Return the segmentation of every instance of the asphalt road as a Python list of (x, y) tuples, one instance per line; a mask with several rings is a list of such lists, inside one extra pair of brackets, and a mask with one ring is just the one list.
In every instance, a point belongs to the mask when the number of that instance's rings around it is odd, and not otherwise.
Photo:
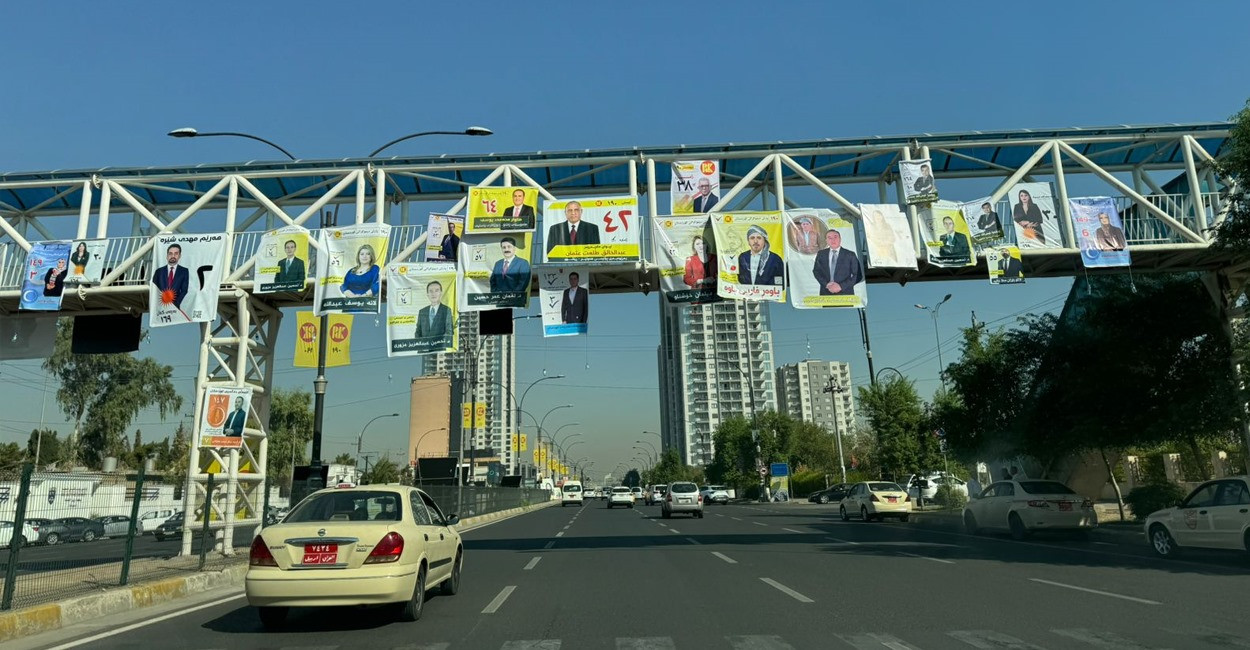
[(267, 634), (240, 594), (220, 593), (201, 603), (180, 603), (161, 615), (142, 611), (110, 625), (128, 628), (79, 630), (40, 646), (15, 643), (16, 648), (42, 647), (211, 649), (383, 649), (728, 648), (748, 650), (849, 648), (907, 650), (938, 648), (1101, 649), (1250, 647), (1250, 563), (1240, 555), (1201, 554), (1184, 562), (1153, 559), (1143, 545), (1042, 538), (1019, 543), (1004, 537), (974, 537), (899, 523), (840, 522), (833, 507), (806, 505), (735, 505), (709, 508), (705, 519), (661, 519), (658, 506), (607, 510), (600, 501), (579, 508), (548, 508), (465, 533), (466, 557), (462, 590), (456, 597), (430, 596), (421, 622), (396, 624), (374, 609), (294, 610), (285, 630)]
[[(82, 568), (100, 564), (119, 562), (123, 559), (126, 541), (124, 537), (98, 539), (90, 542), (64, 542), (54, 545), (31, 545), (20, 549), (17, 572), (19, 576), (51, 571)], [(178, 555), (181, 549), (181, 537), (170, 538), (158, 542), (152, 534), (136, 537), (133, 547), (133, 558), (170, 557)], [(234, 547), (245, 547), (249, 545), (253, 536), (254, 524), (235, 529)], [(9, 549), (0, 549), (0, 573), (6, 569), (9, 558)], [(193, 543), (193, 552), (198, 553), (200, 545), (198, 534)]]

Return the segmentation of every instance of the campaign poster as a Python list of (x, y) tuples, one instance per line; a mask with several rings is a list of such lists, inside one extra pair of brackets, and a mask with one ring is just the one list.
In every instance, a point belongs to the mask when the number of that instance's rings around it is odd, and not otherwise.
[(799, 309), (813, 309), (843, 307), (863, 308), (867, 302), (867, 288), (864, 264), (857, 251), (857, 240), (853, 222), (828, 209), (785, 210), (787, 251), (786, 260), (789, 271), (790, 304)]
[(67, 241), (32, 242), (30, 249), (27, 253), (19, 305), (19, 310), (36, 311), (56, 311), (60, 309), (67, 276), (71, 242)]
[(916, 249), (908, 217), (896, 204), (858, 204), (857, 208), (861, 211), (868, 257), (868, 265), (872, 268), (899, 268), (916, 270), (917, 266), (917, 258)]
[(457, 350), (459, 320), (456, 305), (457, 295), (457, 273), (455, 267), (445, 263), (427, 262), (423, 263), (399, 263), (390, 265), (387, 270), (387, 334), (388, 356), (412, 356)]
[(1015, 227), (1017, 246), (1022, 249), (1062, 248), (1062, 240), (1059, 220), (1055, 208), (1050, 183), (1021, 183), (1014, 186), (1007, 195), (1012, 207), (1012, 220)]
[(243, 443), (244, 429), (247, 424), (252, 392), (250, 387), (206, 386), (199, 435), (199, 448), (234, 449), (242, 448)]
[(1002, 240), (1006, 237), (994, 204), (990, 201), (988, 196), (980, 200), (967, 202), (961, 205), (961, 211), (971, 233), (973, 244), (986, 244)]
[(319, 234), (319, 252), (317, 258), (317, 279), (314, 295), (314, 310), (318, 315), (328, 313), (379, 313), (382, 269), (386, 263), (390, 225), (371, 223), (338, 228), (323, 228)]
[(541, 267), (535, 274), (539, 281), (539, 297), (541, 302), (544, 337), (568, 336), (586, 334), (588, 330), (590, 267)]
[(469, 188), (467, 227), (466, 233), (475, 234), (505, 232), (531, 232), (535, 230), (537, 222), (539, 191), (534, 187), (496, 187), (484, 186)]
[(720, 189), (720, 175), (719, 162), (711, 160), (699, 160), (697, 161), (675, 161), (671, 163), (670, 200), (670, 214), (675, 215), (701, 214), (709, 212), (719, 201)]
[(1108, 197), (1069, 198), (1070, 213), (1078, 239), (1083, 265), (1088, 268), (1123, 267), (1131, 266), (1131, 258), (1122, 220), (1112, 198)]
[(425, 262), (456, 262), (459, 249), (459, 243), (464, 232), (465, 216), (431, 213), (428, 219), (426, 232), (427, 236), (425, 244)]
[(187, 323), (212, 322), (217, 316), (219, 291), (225, 265), (225, 233), (208, 234), (164, 234), (156, 236), (150, 264), (154, 270), (149, 285), (149, 327), (160, 327)]
[(986, 247), (985, 252), (990, 284), (1023, 284), (1024, 280), (1020, 250), (1017, 246)]
[(722, 301), (717, 292), (718, 262), (715, 243), (708, 216), (700, 215), (664, 216), (653, 219), (656, 264), (659, 268), (660, 286), (666, 300), (673, 304), (706, 304)]
[(783, 214), (779, 211), (754, 212), (711, 213), (710, 218), (717, 250), (722, 253), (718, 258), (719, 268), (718, 295), (724, 298), (744, 300), (785, 302), (785, 279), (784, 260), (785, 252)]
[(938, 194), (932, 170), (932, 164), (930, 158), (910, 161), (899, 161), (899, 179), (906, 204), (911, 205), (932, 203), (938, 199)]
[(928, 260), (931, 264), (941, 267), (961, 267), (975, 265), (976, 260), (967, 224), (964, 219), (960, 204), (948, 201), (938, 201), (919, 213), (921, 233), (925, 240)]
[[(294, 367), (311, 368), (318, 367), (320, 324), (320, 318), (310, 311), (297, 311), (297, 318)], [(325, 367), (331, 367), (351, 365), (350, 350), (353, 316), (349, 314), (327, 314), (329, 335), (326, 348)]]
[(303, 292), (308, 274), (309, 246), (309, 231), (301, 226), (291, 225), (264, 233), (261, 238), (254, 270), (254, 294), (264, 294), (285, 291)]
[(550, 263), (575, 262), (616, 262), (637, 261), (640, 256), (640, 223), (637, 197), (621, 197), (592, 198), (548, 202), (544, 205), (545, 247), (545, 261)]
[(467, 234), (461, 239), (458, 265), (463, 277), (463, 284), (458, 304), (461, 311), (482, 311), (503, 308), (528, 308), (531, 283), (531, 261), (533, 238), (532, 233), (519, 232), (508, 234)]
[(109, 241), (105, 239), (97, 239), (95, 240), (78, 240), (74, 242), (69, 258), (69, 273), (65, 281), (66, 284), (75, 285), (83, 285), (98, 284), (103, 277), (104, 259)]

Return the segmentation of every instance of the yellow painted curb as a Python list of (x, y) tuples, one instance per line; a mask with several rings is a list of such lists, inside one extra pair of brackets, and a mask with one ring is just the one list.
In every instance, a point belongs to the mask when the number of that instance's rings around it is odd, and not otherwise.
[(49, 631), (61, 627), (61, 610), (59, 604), (46, 604), (8, 613), (0, 614), (0, 642)]

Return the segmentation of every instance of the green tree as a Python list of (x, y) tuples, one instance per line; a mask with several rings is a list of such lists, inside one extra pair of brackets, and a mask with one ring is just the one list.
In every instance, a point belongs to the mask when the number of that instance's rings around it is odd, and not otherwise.
[(337, 455), (332, 462), (335, 464), (355, 466), (357, 460), (350, 454), (345, 452)]
[(27, 461), (27, 456), (25, 452), (18, 443), (0, 443), (0, 471), (10, 473), (20, 468), (22, 464)]
[(157, 467), (162, 471), (164, 483), (176, 486), (181, 486), (185, 484), (189, 467), (190, 432), (184, 422), (180, 422), (172, 438), (158, 458)]
[(1218, 172), (1225, 183), (1225, 195), (1222, 200), (1229, 204), (1228, 215), (1217, 229), (1213, 249), (1231, 254), (1240, 261), (1250, 257), (1250, 101), (1233, 118), (1234, 125), (1231, 130), (1229, 140), (1222, 151), (1217, 167)]
[(275, 388), (271, 395), (268, 430), (268, 458), (267, 477), (270, 483), (279, 486), (282, 494), (290, 494), (293, 466), (303, 464), (308, 461), (304, 450), (312, 438), (313, 423), (312, 396), (307, 390)]
[(38, 468), (58, 463), (62, 460), (63, 444), (56, 431), (49, 429), (43, 429), (41, 435), (41, 430), (35, 428), (30, 435), (26, 448), (27, 454), (33, 461), (38, 454)]
[(622, 481), (622, 484), (629, 487), (639, 487), (643, 485), (642, 475), (635, 469), (630, 469), (625, 475)]
[(882, 382), (859, 388), (859, 404), (876, 439), (876, 463), (885, 475), (900, 478), (912, 473), (936, 468), (940, 461), (934, 458), (930, 429), (933, 420), (926, 415), (922, 402), (910, 380), (897, 376)]
[(362, 476), (362, 482), (366, 484), (379, 484), (399, 482), (400, 476), (399, 466), (387, 455), (381, 458), (366, 472)]

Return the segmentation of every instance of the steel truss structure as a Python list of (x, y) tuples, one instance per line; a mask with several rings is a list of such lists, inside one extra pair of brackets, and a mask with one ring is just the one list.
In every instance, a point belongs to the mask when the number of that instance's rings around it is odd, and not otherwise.
[[(256, 395), (243, 449), (226, 453), (192, 448), (186, 502), (187, 522), (206, 506), (225, 541), (235, 526), (259, 523), (267, 463), (266, 434), (273, 356), (284, 307), (309, 307), (313, 291), (255, 295), (250, 277), (263, 231), (283, 226), (314, 224), (323, 210), (350, 210), (350, 221), (393, 224), (388, 261), (406, 261), (424, 248), (424, 212), (460, 213), (465, 208), (467, 188), (478, 185), (533, 186), (548, 200), (627, 194), (645, 198), (647, 219), (662, 214), (658, 193), (668, 185), (674, 160), (722, 160), (722, 178), (733, 184), (714, 210), (800, 208), (793, 198), (800, 188), (856, 220), (860, 215), (847, 187), (880, 203), (901, 203), (896, 162), (929, 157), (937, 179), (998, 179), (990, 201), (997, 203), (1018, 181), (1052, 181), (1063, 235), (1063, 248), (1022, 251), (1027, 277), (1063, 276), (1089, 272), (1083, 268), (1067, 204), (1069, 176), (1086, 173), (1104, 182), (1117, 196), (1136, 271), (1215, 271), (1213, 290), (1232, 318), (1245, 288), (1250, 265), (1232, 267), (1229, 259), (1209, 249), (1214, 230), (1227, 216), (1226, 185), (1213, 164), (1227, 140), (1231, 124), (1202, 124), (960, 134), (800, 142), (640, 148), (571, 152), (256, 163), (187, 168), (111, 169), (0, 175), (0, 315), (6, 318), (38, 317), (16, 313), (23, 262), (33, 240), (108, 238), (104, 279), (97, 285), (67, 289), (60, 316), (145, 312), (148, 304), (148, 266), (157, 233), (227, 233), (227, 261), (217, 322), (202, 325), (196, 391), (196, 440), (206, 385), (252, 386)], [(648, 292), (659, 287), (657, 266), (644, 262), (595, 266), (590, 285), (595, 292)], [(917, 235), (918, 271), (869, 269), (870, 283), (987, 278), (984, 264), (957, 270), (926, 265)], [(210, 472), (227, 476), (225, 488), (204, 504), (205, 483)], [(650, 226), (646, 220), (639, 224), (644, 258), (650, 259)], [(914, 235), (920, 233), (915, 207), (907, 208)], [(190, 551), (191, 534), (185, 533), (182, 550)]]

